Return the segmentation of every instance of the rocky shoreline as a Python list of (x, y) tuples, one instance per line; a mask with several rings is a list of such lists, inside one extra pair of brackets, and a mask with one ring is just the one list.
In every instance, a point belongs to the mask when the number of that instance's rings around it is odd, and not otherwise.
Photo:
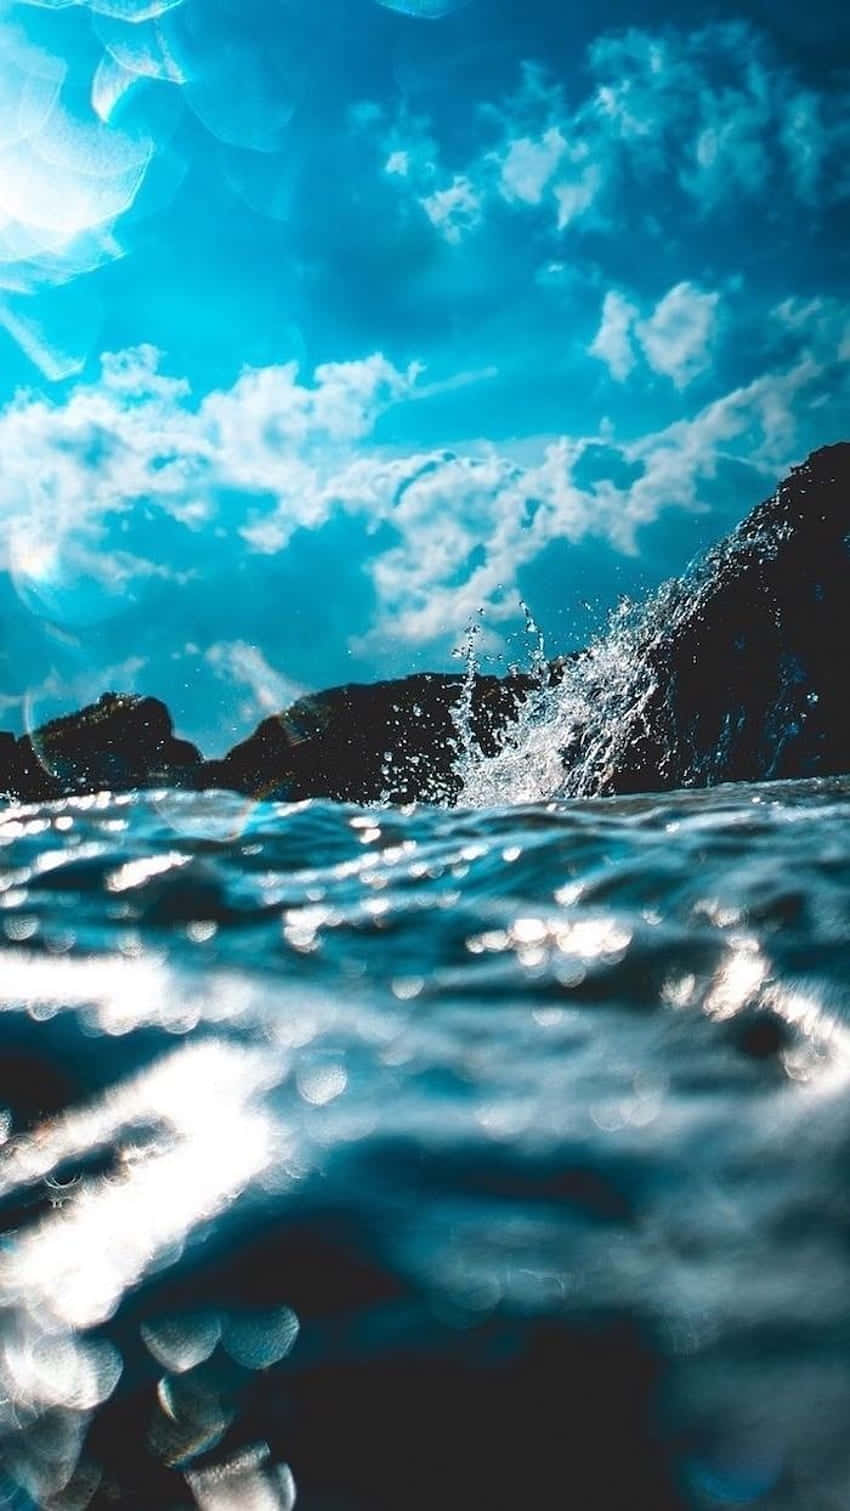
[(123, 791), (166, 786), (192, 790), (227, 790), (257, 798), (305, 799), (319, 797), (366, 804), (383, 798), (404, 803), (426, 797), (451, 801), (460, 785), (455, 769), (458, 734), (452, 715), (466, 695), (470, 700), (472, 738), (485, 753), (493, 754), (535, 681), (528, 677), (475, 676), (469, 685), (462, 675), (424, 673), (393, 681), (345, 685), (301, 699), (280, 714), (264, 719), (251, 736), (218, 760), (205, 760), (195, 745), (175, 737), (170, 712), (158, 698), (107, 692), (96, 703), (20, 738), (0, 733), (0, 791), (19, 801), (40, 802), (98, 790)]
[[(727, 538), (646, 605), (629, 640), (618, 699), (610, 700), (607, 663), (596, 648), (550, 664), (548, 683), (580, 679), (586, 713), (565, 732), (562, 751), (565, 778), (581, 773), (572, 790), (604, 795), (729, 781), (833, 775), (850, 771), (850, 719), (844, 658), (850, 643), (850, 443), (818, 450)], [(170, 786), (190, 790), (224, 789), (255, 798), (324, 798), (357, 803), (455, 800), (460, 792), (458, 713), (464, 707), (470, 742), (486, 756), (503, 746), (530, 695), (540, 690), (540, 677), (420, 673), (402, 679), (341, 686), (308, 696), (267, 720), (220, 760), (206, 760), (194, 745), (175, 736), (168, 708), (157, 698), (107, 692), (97, 702), (21, 737), (0, 732), (0, 794), (20, 802), (40, 802), (106, 789), (121, 791)]]

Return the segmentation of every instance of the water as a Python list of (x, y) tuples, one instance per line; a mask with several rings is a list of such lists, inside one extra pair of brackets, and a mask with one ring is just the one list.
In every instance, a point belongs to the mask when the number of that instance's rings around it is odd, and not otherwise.
[(446, 1507), (763, 1507), (815, 1511), (847, 1504), (848, 1444), (850, 1045), (845, 994), (850, 954), (850, 779), (509, 807), (358, 810), (325, 803), (248, 805), (224, 794), (101, 795), (0, 813), (0, 1109), (0, 1504), (17, 1507), (292, 1507), (332, 1511)]

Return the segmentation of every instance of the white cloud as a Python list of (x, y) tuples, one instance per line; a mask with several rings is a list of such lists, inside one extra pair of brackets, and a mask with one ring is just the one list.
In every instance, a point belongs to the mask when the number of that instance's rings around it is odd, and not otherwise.
[(788, 159), (794, 187), (799, 198), (805, 203), (816, 203), (819, 187), (829, 169), (827, 159), (832, 155), (834, 140), (842, 139), (845, 150), (850, 142), (850, 132), (845, 125), (843, 130), (826, 118), (825, 102), (811, 91), (801, 91), (790, 102), (782, 129), (782, 144)]
[(689, 282), (683, 282), (671, 289), (659, 302), (650, 316), (636, 325), (635, 333), (650, 367), (656, 372), (670, 377), (678, 388), (683, 388), (710, 365), (712, 343), (716, 332), (719, 295), (715, 292), (703, 292)]
[(251, 704), (245, 711), (245, 721), (277, 712), (291, 704), (304, 694), (305, 688), (274, 669), (256, 646), (244, 641), (215, 642), (206, 652), (205, 658), (216, 674), (230, 685), (234, 683), (247, 686), (251, 695)]
[(527, 204), (536, 205), (540, 203), (545, 189), (559, 165), (567, 147), (566, 141), (557, 127), (549, 127), (538, 140), (524, 137), (511, 140), (501, 164), (500, 188), (504, 198), (510, 201), (520, 200)]
[[(796, 460), (802, 423), (828, 393), (836, 398), (830, 363), (836, 355), (832, 346), (817, 354), (804, 351), (788, 369), (768, 373), (704, 406), (695, 415), (632, 441), (617, 444), (609, 432), (596, 437), (566, 438), (544, 444), (540, 461), (521, 467), (494, 453), (475, 458), (413, 459), (395, 463), (392, 484), (386, 476), (382, 485), (398, 499), (391, 515), (401, 541), (375, 559), (371, 569), (381, 611), (373, 628), (357, 645), (378, 654), (387, 641), (437, 645), (449, 631), (456, 635), (485, 605), (491, 629), (516, 615), (516, 573), (555, 540), (577, 541), (595, 535), (627, 554), (637, 552), (637, 531), (672, 508), (699, 512), (705, 509), (705, 489), (722, 462), (734, 456), (754, 469), (753, 493), (742, 499), (742, 512)], [(640, 476), (623, 486), (607, 479), (593, 486), (579, 485), (580, 463), (589, 448), (601, 442)], [(845, 382), (843, 410), (850, 411), (850, 381)], [(369, 505), (379, 505), (380, 486)]]
[(653, 33), (638, 29), (597, 39), (590, 51), (591, 69), (598, 82), (593, 103), (604, 142), (618, 145), (644, 171), (661, 168), (675, 172), (686, 192), (706, 208), (741, 195), (762, 199), (775, 187), (787, 195), (789, 186), (804, 201), (848, 193), (846, 180), (839, 170), (850, 136), (847, 114), (848, 94), (846, 83), (817, 95), (804, 85), (792, 68), (776, 59), (764, 35), (742, 21)]
[(435, 191), (420, 201), (430, 221), (450, 243), (458, 243), (466, 232), (480, 224), (482, 203), (480, 193), (467, 175), (456, 175), (448, 188)]
[(575, 220), (583, 215), (593, 206), (602, 185), (602, 174), (598, 164), (590, 163), (576, 177), (559, 183), (555, 186), (554, 195), (557, 208), (556, 222), (558, 231), (563, 231)]
[[(121, 522), (153, 508), (173, 517), (197, 543), (192, 560), (226, 563), (236, 553), (285, 551), (299, 525), (314, 529), (342, 513), (361, 522), (363, 546), (356, 565), (371, 576), (376, 602), (373, 624), (359, 642), (380, 664), (390, 648), (429, 646), (441, 654), (482, 604), (493, 630), (516, 615), (517, 573), (555, 541), (598, 536), (624, 552), (635, 550), (638, 529), (670, 508), (704, 508), (705, 486), (723, 459), (737, 456), (772, 480), (797, 456), (802, 433), (825, 441), (822, 404), (842, 429), (850, 416), (850, 376), (838, 364), (848, 338), (846, 309), (824, 300), (778, 305), (771, 320), (781, 338), (776, 364), (751, 382), (713, 399), (688, 418), (646, 434), (618, 439), (609, 424), (598, 435), (526, 438), (515, 455), (480, 443), (461, 455), (437, 450), (403, 454), (376, 445), (371, 431), (386, 406), (415, 394), (416, 369), (403, 374), (379, 355), (357, 363), (326, 365), (307, 383), (289, 366), (246, 372), (232, 386), (193, 403), (186, 383), (162, 373), (151, 348), (109, 357), (99, 384), (78, 386), (61, 405), (22, 395), (0, 415), (0, 452), (7, 460), (0, 486), (3, 557), (24, 592), (74, 610), (99, 572), (108, 594), (117, 582), (124, 593), (170, 564), (144, 561), (118, 549)], [(702, 361), (715, 298), (689, 286), (675, 286), (642, 321), (620, 294), (608, 297), (596, 354), (623, 370), (630, 329), (658, 369), (681, 381)], [(209, 650), (210, 666), (245, 683), (260, 711), (290, 701), (294, 690), (245, 642), (233, 636)], [(582, 482), (581, 459), (602, 443), (631, 481)], [(156, 541), (156, 525), (146, 527), (146, 539)]]
[(600, 327), (588, 350), (590, 354), (605, 362), (614, 378), (623, 383), (636, 368), (638, 348), (652, 371), (670, 378), (676, 387), (682, 389), (710, 367), (713, 345), (717, 332), (720, 297), (717, 292), (705, 292), (689, 282), (682, 282), (670, 289), (645, 318), (641, 318), (638, 306), (617, 290), (610, 290), (605, 296)]
[(406, 178), (432, 222), (455, 244), (497, 204), (548, 214), (553, 231), (562, 234), (581, 221), (621, 226), (625, 178), (644, 186), (661, 179), (698, 217), (744, 199), (754, 202), (772, 198), (773, 207), (832, 203), (850, 196), (846, 163), (850, 149), (850, 91), (845, 80), (817, 92), (774, 55), (764, 35), (743, 21), (653, 32), (639, 28), (598, 38), (588, 50), (587, 67), (593, 85), (583, 100), (570, 101), (564, 88), (537, 66), (525, 64), (520, 92), (481, 111), (485, 137), (478, 152), (451, 178), (441, 169), (439, 147), (422, 122), (400, 124), (392, 138), (394, 151), (405, 156)]
[(624, 381), (634, 369), (637, 360), (632, 337), (633, 328), (639, 313), (638, 308), (615, 289), (607, 293), (604, 301), (600, 328), (589, 349), (590, 353), (606, 363), (612, 376), (619, 381)]
[(319, 365), (311, 385), (300, 384), (297, 363), (245, 370), (230, 390), (215, 392), (205, 397), (199, 409), (200, 429), (232, 467), (234, 482), (251, 475), (255, 466), (265, 473), (270, 453), (279, 448), (303, 448), (320, 440), (323, 447), (350, 444), (369, 432), (381, 410), (407, 392), (417, 373), (415, 367), (402, 374), (378, 353), (362, 361)]
[[(0, 416), (0, 451), (6, 458), (0, 489), (0, 564), (7, 565), (16, 541), (25, 541), (29, 573), (60, 577), (73, 556), (77, 576), (85, 547), (85, 570), (107, 580), (116, 573), (117, 557), (97, 557), (104, 521), (145, 501), (159, 506), (183, 524), (199, 529), (216, 521), (220, 490), (242, 490), (248, 499), (264, 498), (264, 517), (256, 522), (259, 548), (282, 549), (296, 527), (321, 523), (331, 505), (323, 493), (323, 482), (373, 426), (382, 409), (411, 390), (417, 369), (402, 373), (377, 354), (361, 362), (322, 365), (310, 385), (299, 383), (296, 365), (246, 370), (229, 390), (211, 392), (193, 407), (187, 382), (162, 374), (154, 348), (144, 347), (104, 358), (101, 382), (77, 386), (62, 405), (21, 394)], [(250, 540), (251, 520), (244, 529)]]
[(770, 312), (770, 321), (797, 341), (806, 340), (824, 349), (836, 346), (838, 363), (850, 362), (850, 310), (845, 302), (828, 296), (819, 296), (808, 299), (793, 297), (780, 302)]

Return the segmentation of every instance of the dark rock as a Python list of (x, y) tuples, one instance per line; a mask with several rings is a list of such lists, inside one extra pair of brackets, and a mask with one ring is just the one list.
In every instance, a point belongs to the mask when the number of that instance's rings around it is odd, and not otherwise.
[(0, 732), (0, 796), (12, 796), (17, 795), (21, 784), (21, 773), (18, 755), (18, 744), (13, 734), (6, 732)]
[(295, 800), (319, 797), (364, 804), (384, 798), (401, 803), (417, 800), (452, 801), (461, 789), (457, 765), (459, 737), (455, 717), (468, 697), (471, 737), (484, 754), (495, 754), (510, 724), (535, 681), (530, 676), (494, 677), (428, 673), (366, 685), (349, 684), (301, 699), (282, 714), (264, 720), (250, 738), (233, 749), (222, 761), (206, 763), (197, 779), (205, 785), (223, 787), (257, 797), (272, 796)]
[[(170, 716), (164, 704), (155, 698), (104, 693), (97, 703), (51, 722), (17, 741), (14, 752), (8, 755), (11, 794), (26, 801), (43, 801), (77, 793), (107, 789), (119, 791), (154, 785), (185, 785), (193, 769), (200, 765), (201, 756), (193, 744), (174, 738)], [(0, 745), (0, 761), (5, 765), (6, 750)]]
[(785, 480), (772, 498), (759, 505), (729, 537), (647, 604), (623, 649), (622, 686), (614, 703), (604, 682), (611, 665), (591, 649), (575, 666), (576, 688), (581, 684), (586, 713), (564, 753), (568, 789), (577, 793), (624, 793), (736, 781), (833, 775), (850, 771), (850, 716), (844, 659), (850, 640), (850, 444), (819, 450)]

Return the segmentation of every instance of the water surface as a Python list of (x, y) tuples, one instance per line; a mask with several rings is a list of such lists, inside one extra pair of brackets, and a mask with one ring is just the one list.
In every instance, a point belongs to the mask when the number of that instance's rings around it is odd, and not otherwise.
[(528, 1506), (829, 1508), (843, 1503), (850, 1463), (844, 1426), (850, 1406), (848, 1233), (850, 876), (850, 780), (830, 780), (619, 799), (445, 811), (247, 803), (224, 794), (101, 795), (0, 814), (0, 1106), (0, 1492), (13, 1507), (302, 1507), (325, 1511)]

